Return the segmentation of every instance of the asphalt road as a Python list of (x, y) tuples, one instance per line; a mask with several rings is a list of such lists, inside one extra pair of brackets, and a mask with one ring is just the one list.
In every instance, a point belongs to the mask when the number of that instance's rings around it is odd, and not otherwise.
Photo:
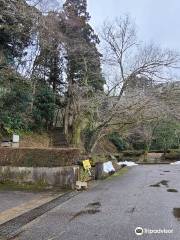
[[(89, 191), (78, 195), (66, 202), (41, 216), (20, 229), (19, 235), (14, 239), (25, 240), (104, 240), (134, 240), (138, 239), (167, 240), (176, 240), (180, 239), (180, 218), (178, 218), (179, 213), (177, 208), (180, 208), (180, 171), (180, 166), (160, 165), (150, 165), (148, 166), (139, 166), (129, 169), (128, 173), (118, 177), (113, 177), (107, 180), (103, 181), (97, 186)], [(141, 236), (136, 236), (135, 231), (136, 226), (144, 229), (155, 230), (162, 229), (170, 230), (171, 233), (153, 233), (149, 234), (145, 233)], [(175, 189), (179, 192), (168, 192), (167, 189)]]

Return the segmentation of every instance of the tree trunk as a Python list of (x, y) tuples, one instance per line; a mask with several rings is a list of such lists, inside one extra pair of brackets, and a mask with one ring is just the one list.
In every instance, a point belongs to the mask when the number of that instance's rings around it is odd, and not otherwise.
[(73, 146), (78, 147), (80, 147), (81, 139), (81, 121), (78, 117), (74, 122), (73, 124), (72, 135), (72, 142)]
[(93, 135), (91, 137), (88, 145), (87, 148), (88, 153), (92, 153), (94, 150), (100, 138), (100, 135), (102, 131), (102, 129), (96, 129), (95, 131), (94, 129)]
[(70, 130), (70, 121), (71, 107), (73, 100), (72, 87), (73, 89), (73, 80), (70, 75), (69, 85), (68, 88), (67, 97), (67, 101), (65, 109), (64, 120), (64, 133), (69, 143), (71, 141)]

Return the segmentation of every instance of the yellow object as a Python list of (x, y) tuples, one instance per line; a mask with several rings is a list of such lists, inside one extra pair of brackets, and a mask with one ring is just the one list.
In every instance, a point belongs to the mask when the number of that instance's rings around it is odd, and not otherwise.
[(91, 169), (91, 165), (89, 160), (84, 160), (83, 162), (83, 166), (85, 170), (87, 170)]

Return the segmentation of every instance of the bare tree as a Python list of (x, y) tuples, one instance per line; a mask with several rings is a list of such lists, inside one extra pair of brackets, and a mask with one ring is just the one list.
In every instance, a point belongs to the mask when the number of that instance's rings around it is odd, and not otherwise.
[[(157, 107), (161, 113), (162, 108), (158, 101), (157, 95), (154, 90), (149, 93), (145, 92), (141, 94), (136, 91), (128, 92), (128, 89), (131, 83), (135, 82), (137, 78), (145, 78), (150, 81), (156, 81), (156, 82), (170, 79), (169, 70), (178, 67), (179, 59), (179, 55), (175, 52), (166, 49), (164, 50), (152, 44), (143, 46), (137, 40), (135, 26), (130, 19), (128, 15), (124, 17), (116, 20), (112, 23), (105, 23), (102, 30), (102, 38), (106, 48), (105, 47), (106, 55), (105, 62), (111, 66), (116, 66), (117, 71), (120, 73), (118, 81), (116, 80), (114, 86), (111, 82), (111, 87), (106, 97), (101, 97), (101, 99), (95, 101), (97, 106), (97, 116), (95, 127), (94, 127), (92, 136), (89, 142), (89, 150), (92, 151), (100, 138), (108, 132), (114, 126), (122, 128), (129, 124), (136, 124), (142, 121), (156, 117)], [(116, 97), (111, 97), (112, 89), (116, 89)], [(107, 103), (105, 108), (103, 110), (102, 106), (104, 102)], [(166, 106), (164, 105), (164, 110), (165, 111)]]

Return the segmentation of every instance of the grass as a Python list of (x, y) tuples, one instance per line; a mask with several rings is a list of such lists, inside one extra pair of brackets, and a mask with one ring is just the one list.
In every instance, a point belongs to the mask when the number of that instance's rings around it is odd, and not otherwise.
[(40, 183), (32, 184), (34, 183), (29, 183), (21, 184), (9, 181), (4, 181), (6, 182), (0, 182), (0, 191), (19, 191), (36, 192), (45, 191), (49, 190), (47, 189), (47, 185)]
[(106, 179), (111, 179), (112, 178), (121, 176), (128, 172), (128, 168), (126, 167), (125, 167), (121, 169)]

